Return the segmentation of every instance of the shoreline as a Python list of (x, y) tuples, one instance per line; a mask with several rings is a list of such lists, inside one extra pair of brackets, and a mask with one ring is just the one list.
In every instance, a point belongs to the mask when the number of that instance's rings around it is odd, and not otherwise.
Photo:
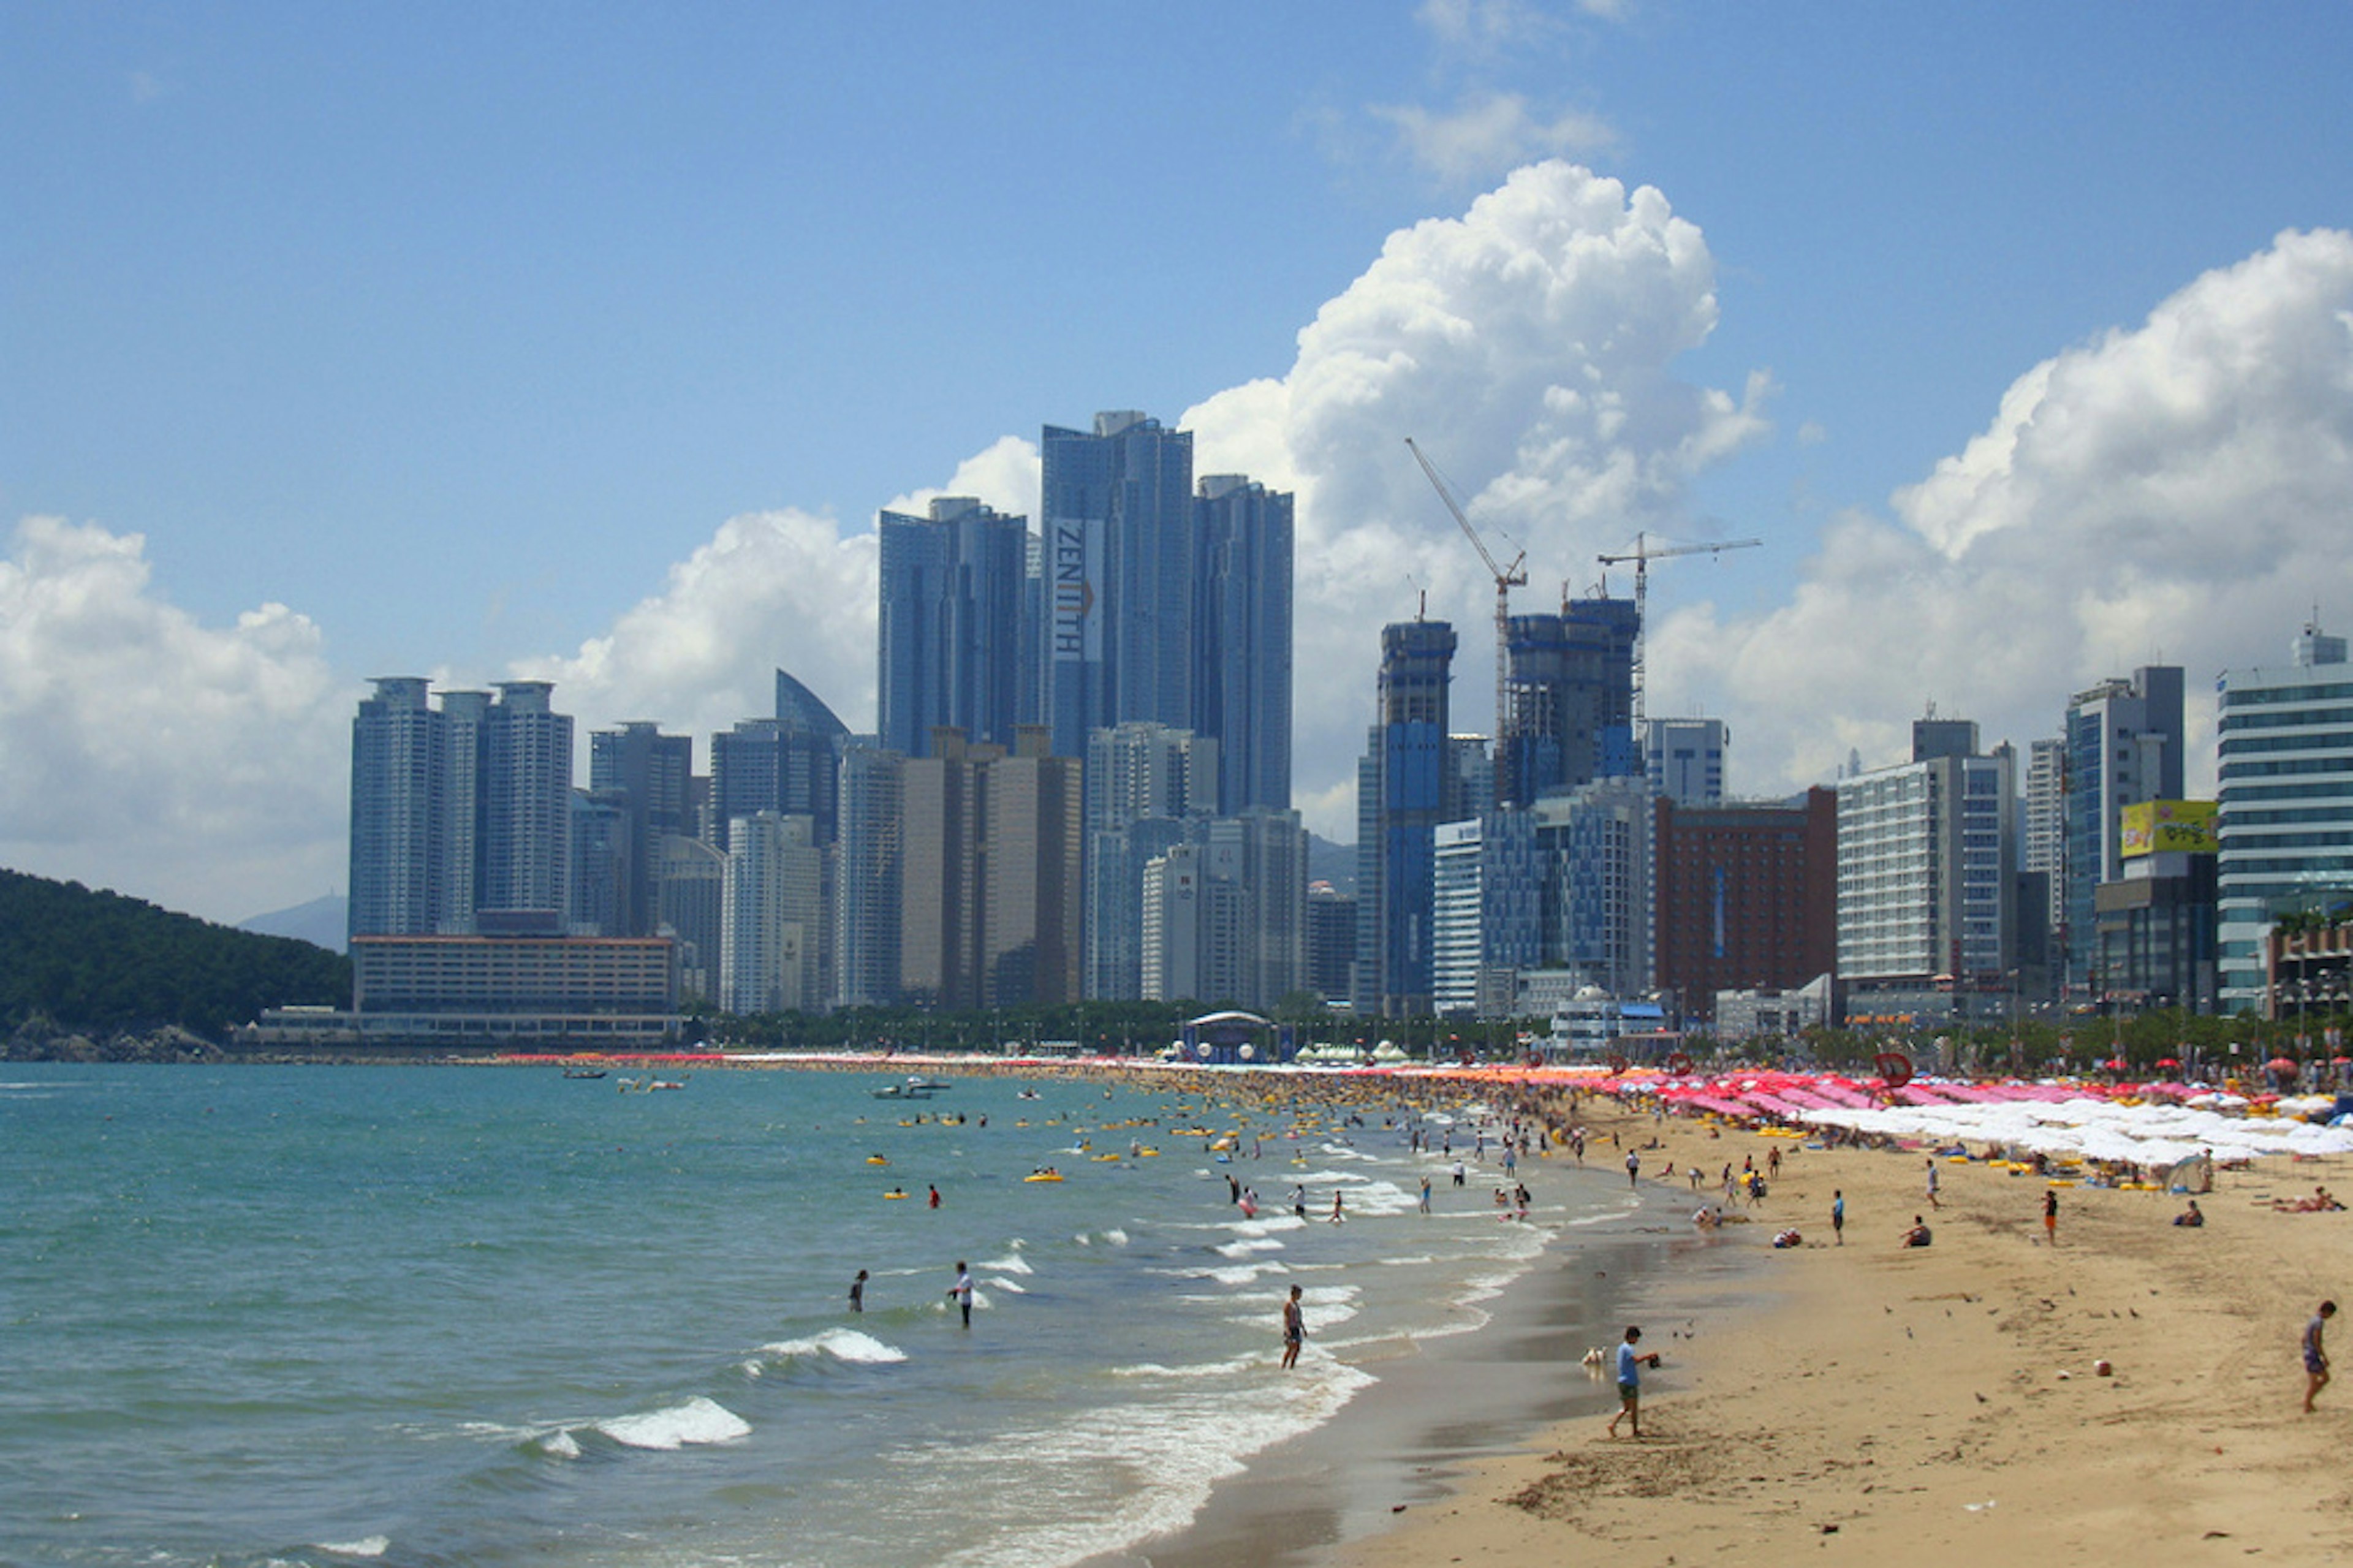
[[(1479, 1467), (1522, 1453), (1534, 1435), (1615, 1408), (1615, 1390), (1605, 1372), (1584, 1365), (1588, 1349), (1614, 1342), (1629, 1313), (1653, 1312), (1662, 1324), (1694, 1285), (1704, 1294), (1741, 1293), (1753, 1285), (1754, 1259), (1688, 1231), (1685, 1210), (1669, 1195), (1645, 1189), (1634, 1206), (1562, 1227), (1540, 1255), (1486, 1304), (1489, 1321), (1461, 1331), (1346, 1358), (1378, 1379), (1330, 1421), (1251, 1456), (1239, 1473), (1220, 1479), (1187, 1527), (1079, 1563), (1078, 1568), (1323, 1568), (1451, 1498)], [(1604, 1184), (1620, 1179), (1606, 1158), (1576, 1167), (1564, 1149), (1549, 1179)], [(1682, 1351), (1662, 1330), (1672, 1361)]]

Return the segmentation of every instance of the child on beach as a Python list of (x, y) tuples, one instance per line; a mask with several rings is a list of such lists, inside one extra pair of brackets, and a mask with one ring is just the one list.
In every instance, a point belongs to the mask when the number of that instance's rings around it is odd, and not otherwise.
[(1642, 1353), (1634, 1350), (1641, 1336), (1640, 1326), (1629, 1326), (1616, 1354), (1616, 1375), (1621, 1400), (1620, 1411), (1608, 1422), (1608, 1433), (1614, 1438), (1620, 1420), (1630, 1420), (1631, 1436), (1639, 1439), (1640, 1365), (1646, 1363), (1654, 1370), (1661, 1364), (1661, 1356), (1655, 1352)]

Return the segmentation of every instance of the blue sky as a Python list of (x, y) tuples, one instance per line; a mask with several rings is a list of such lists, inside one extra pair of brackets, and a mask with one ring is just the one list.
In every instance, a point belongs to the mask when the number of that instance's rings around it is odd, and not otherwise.
[(1852, 749), (1876, 763), (1926, 700), (2020, 740), (2052, 728), (2068, 690), (2157, 657), (2213, 670), (2271, 658), (2314, 602), (2346, 624), (2347, 318), (2351, 13), (2324, 5), (1547, 5), (1458, 1), (1423, 5), (728, 7), (20, 5), (0, 16), (0, 863), (103, 883), (227, 919), (341, 887), (344, 726), (366, 675), (551, 673), (586, 725), (645, 715), (699, 731), (761, 709), (766, 668), (791, 667), (856, 724), (871, 719), (871, 602), (859, 603), (873, 510), (952, 485), (1020, 505), (1038, 426), (1134, 406), (1200, 431), (1204, 470), (1243, 468), (1302, 492), (1303, 601), (1328, 628), (1303, 637), (1299, 795), (1314, 826), (1342, 838), (1382, 619), (1409, 616), (1419, 588), (1462, 628), (1461, 725), (1486, 725), (1488, 589), (1398, 439), (1421, 437), (1498, 536), (1531, 552), (1533, 604), (1645, 527), (1683, 540), (1758, 535), (1767, 547), (1657, 573), (1652, 711), (1708, 710), (1733, 721), (1735, 786), (1761, 794), (1820, 778)]

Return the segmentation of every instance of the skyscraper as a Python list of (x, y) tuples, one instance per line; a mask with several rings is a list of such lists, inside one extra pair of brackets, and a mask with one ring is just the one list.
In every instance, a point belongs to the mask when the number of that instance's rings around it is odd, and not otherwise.
[(982, 1006), (1061, 1005), (1081, 1000), (1083, 955), (1082, 762), (1051, 754), (1044, 727), (1024, 727), (1011, 754), (989, 758), (980, 773), (981, 877), (978, 926)]
[(1254, 808), (1240, 816), (1193, 822), (1187, 840), (1171, 846), (1149, 862), (1142, 878), (1143, 997), (1153, 1000), (1180, 1000), (1266, 1010), (1302, 984), (1305, 975), (1305, 833), (1295, 812)]
[(521, 680), (497, 683), (498, 697), (482, 719), (480, 793), (480, 845), (476, 910), (478, 919), (495, 910), (504, 921), (523, 918), (559, 933), (568, 915), (569, 836), (574, 746), (573, 720), (553, 710), (550, 681)]
[(616, 730), (590, 733), (590, 790), (616, 797), (628, 821), (628, 854), (626, 929), (611, 934), (637, 936), (652, 935), (658, 922), (658, 882), (663, 837), (693, 835), (689, 799), (692, 765), (692, 737), (661, 734), (656, 722), (628, 721)]
[(591, 789), (571, 791), (567, 930), (577, 936), (620, 937), (645, 934), (629, 930), (638, 867), (632, 837), (632, 818), (626, 792)]
[(1293, 499), (1237, 475), (1202, 478), (1197, 500), (1203, 566), (1200, 616), (1196, 636), (1193, 729), (1219, 743), (1220, 768), (1218, 811), (1231, 817), (1252, 806), (1285, 810), (1291, 806)]
[(2023, 837), (2022, 871), (2044, 878), (2047, 889), (2045, 927), (2054, 941), (2066, 925), (2066, 741), (2059, 738), (2043, 738), (2030, 742), (2026, 779), (2021, 794)]
[(902, 1003), (944, 1008), (1063, 1004), (1079, 1000), (1082, 962), (1082, 762), (1050, 754), (1043, 727), (1024, 727), (1010, 755), (1000, 747), (974, 745), (952, 730), (935, 735), (928, 756), (892, 763), (900, 805), (897, 992)]
[(1508, 625), (1506, 692), (1507, 713), (1501, 721), (1495, 751), (1497, 802), (1505, 806), (1526, 806), (1547, 792), (1576, 787), (1598, 778), (1639, 774), (1642, 770), (1632, 735), (1632, 653), (1639, 625), (1632, 601), (1599, 598), (1569, 601), (1559, 613), (1514, 616)]
[(422, 678), (377, 678), (374, 695), (360, 701), (353, 724), (348, 914), (349, 934), (432, 934), (442, 911), (440, 837), (447, 829), (443, 776), (444, 735), (440, 716), (428, 703), (428, 682)]
[(664, 835), (655, 864), (657, 879), (656, 931), (672, 936), (677, 942), (681, 995), (714, 1004), (718, 1001), (724, 929), (724, 855), (701, 839), (680, 835)]
[(764, 813), (809, 816), (819, 846), (832, 844), (837, 834), (839, 741), (847, 730), (814, 729), (794, 719), (767, 718), (739, 721), (732, 731), (714, 733), (711, 744), (712, 813), (723, 849), (730, 847), (733, 821)]
[(486, 911), (497, 911), (497, 925), (560, 932), (568, 915), (572, 720), (552, 710), (548, 682), (503, 682), (495, 704), (481, 691), (448, 691), (433, 709), (426, 679), (379, 678), (375, 696), (361, 701), (353, 724), (351, 842), (351, 935), (468, 934), (477, 931)]
[(2066, 807), (2065, 901), (2069, 984), (2088, 985), (2097, 952), (2095, 902), (2098, 886), (2121, 878), (2120, 815), (2124, 806), (2152, 800), (2179, 798), (2184, 792), (2183, 671), (2178, 667), (2143, 667), (2129, 680), (2110, 679), (2073, 697), (2066, 714)]
[(1149, 862), (1186, 838), (1186, 822), (1213, 814), (1219, 784), (1219, 749), (1213, 742), (1185, 730), (1152, 723), (1130, 723), (1094, 731), (1090, 737), (1084, 782), (1087, 843), (1084, 994), (1092, 1000), (1134, 1000), (1145, 996), (1143, 969), (1144, 872)]
[(2263, 1012), (2267, 974), (2264, 937), (2279, 913), (2327, 909), (2353, 898), (2353, 666), (2348, 663), (2347, 641), (2308, 623), (2294, 640), (2284, 666), (2225, 671), (2220, 680), (2218, 858), (2220, 1006), (2224, 1013)]
[(1041, 570), (1046, 584), (1043, 702), (1056, 755), (1082, 757), (1089, 731), (1134, 719), (1190, 728), (1194, 704), (1194, 637), (1198, 589), (1197, 519), (1192, 501), (1192, 438), (1135, 411), (1098, 414), (1091, 433), (1048, 426), (1041, 435)]
[(834, 882), (837, 995), (843, 1006), (888, 1006), (901, 1000), (901, 946), (903, 824), (902, 777), (905, 754), (869, 745), (852, 745), (845, 752), (839, 776), (839, 834)]
[(825, 970), (826, 925), (823, 904), (823, 857), (807, 816), (763, 813), (737, 819), (732, 827), (724, 870), (720, 1004), (728, 1013), (749, 1014), (822, 1008), (828, 998)]
[(934, 499), (923, 518), (884, 510), (879, 517), (878, 733), (881, 746), (909, 756), (924, 756), (934, 729), (953, 726), (982, 742), (1011, 746), (1016, 727), (1028, 719), (1021, 710), (1022, 666), (1035, 658), (1034, 632), (1025, 614), (1028, 543), (1025, 519), (1000, 514), (969, 497)]
[(1461, 819), (1461, 777), (1449, 731), (1451, 667), (1458, 641), (1451, 624), (1419, 620), (1385, 626), (1377, 690), (1379, 721), (1370, 732), (1366, 764), (1360, 771), (1358, 1012), (1370, 1016), (1398, 1016), (1429, 1013), (1433, 999), (1434, 833), (1439, 823)]
[(1950, 985), (1999, 990), (2014, 963), (2015, 856), (2012, 757), (2006, 747), (1989, 756), (1977, 752), (1977, 725), (1965, 720), (1915, 722), (1913, 762), (1841, 779), (1837, 784), (1838, 963), (1841, 978), (1854, 986), (1926, 994), (1943, 975)]

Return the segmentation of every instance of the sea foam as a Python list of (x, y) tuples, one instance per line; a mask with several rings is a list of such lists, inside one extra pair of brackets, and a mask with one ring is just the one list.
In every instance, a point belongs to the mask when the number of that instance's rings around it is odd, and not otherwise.
[(752, 1429), (747, 1422), (707, 1397), (698, 1395), (678, 1405), (598, 1422), (596, 1428), (615, 1441), (632, 1447), (669, 1451), (689, 1446), (732, 1442), (748, 1436)]
[(903, 1352), (857, 1330), (832, 1327), (812, 1337), (769, 1343), (759, 1347), (759, 1355), (768, 1360), (787, 1360), (822, 1356), (846, 1363), (863, 1364), (902, 1363), (907, 1358)]

